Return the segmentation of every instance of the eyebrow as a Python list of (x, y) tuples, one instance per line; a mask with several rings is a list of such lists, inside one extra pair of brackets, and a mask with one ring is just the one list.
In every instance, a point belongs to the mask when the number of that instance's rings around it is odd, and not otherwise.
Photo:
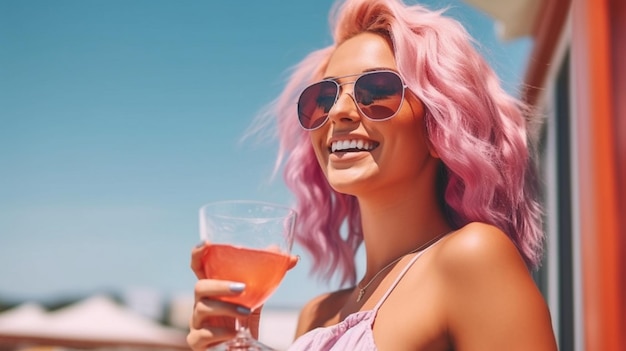
[(342, 78), (354, 76), (358, 76), (365, 73), (377, 71), (391, 71), (395, 72), (399, 74), (398, 70), (387, 67), (373, 67), (375, 68), (370, 68), (366, 69), (359, 73), (341, 76), (331, 76), (323, 77), (322, 80), (336, 80)]

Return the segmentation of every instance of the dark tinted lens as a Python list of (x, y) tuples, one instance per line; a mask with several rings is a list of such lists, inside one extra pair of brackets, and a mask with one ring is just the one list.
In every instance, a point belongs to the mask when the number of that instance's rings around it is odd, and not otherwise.
[(322, 81), (308, 87), (302, 92), (298, 101), (298, 118), (303, 128), (308, 129), (314, 129), (320, 126), (326, 121), (329, 111), (335, 102), (337, 95), (338, 87), (336, 83), (332, 81)]
[(401, 105), (403, 97), (403, 85), (402, 81), (398, 75), (392, 72), (372, 72), (359, 77), (354, 86), (354, 96), (362, 112), (368, 117), (372, 119), (384, 119), (392, 117), (397, 112)]

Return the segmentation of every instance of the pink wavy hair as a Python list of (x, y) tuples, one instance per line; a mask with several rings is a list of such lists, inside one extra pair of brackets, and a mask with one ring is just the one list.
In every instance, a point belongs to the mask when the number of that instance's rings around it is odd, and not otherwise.
[(418, 5), (408, 6), (396, 0), (349, 0), (336, 3), (331, 12), (331, 26), (334, 30), (334, 44), (311, 53), (293, 68), (284, 90), (263, 115), (261, 119), (276, 118), (280, 143), (277, 167), (284, 166), (284, 180), (296, 197), (295, 207), (299, 215), (296, 231), (297, 241), (311, 253), (314, 259), (313, 272), (327, 280), (338, 274), (342, 284), (354, 284), (356, 279), (354, 256), (363, 238), (358, 204), (355, 197), (336, 192), (330, 187), (315, 157), (308, 135), (298, 124), (295, 103), (301, 90), (309, 84), (320, 79), (335, 47), (355, 35), (366, 31), (378, 33), (391, 39), (399, 71), (410, 89), (426, 106), (425, 121), (429, 139), (443, 163), (439, 185), (442, 203), (451, 225), (456, 228), (475, 221), (495, 225), (509, 235), (530, 268), (536, 267), (540, 261), (543, 239), (541, 206), (537, 200), (537, 181), (527, 138), (526, 106), (503, 90), (495, 73), (476, 50), (472, 39), (460, 23), (442, 15), (443, 11), (431, 11)]

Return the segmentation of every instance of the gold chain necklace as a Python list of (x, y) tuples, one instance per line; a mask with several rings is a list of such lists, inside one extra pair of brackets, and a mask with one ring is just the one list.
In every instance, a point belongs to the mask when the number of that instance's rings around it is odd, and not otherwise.
[(426, 248), (439, 239), (444, 236), (447, 232), (437, 236), (423, 244), (419, 246), (419, 247), (400, 256), (385, 266), (376, 273), (369, 281), (365, 286), (359, 289), (359, 293), (357, 297), (356, 302), (360, 302), (367, 289), (380, 274), (388, 268), (398, 262), (403, 258), (408, 255), (422, 250)]

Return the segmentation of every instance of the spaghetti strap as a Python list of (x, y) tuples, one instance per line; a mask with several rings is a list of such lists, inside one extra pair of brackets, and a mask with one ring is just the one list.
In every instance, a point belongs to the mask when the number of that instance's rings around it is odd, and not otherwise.
[(407, 272), (412, 266), (419, 258), (423, 254), (438, 243), (442, 239), (448, 235), (444, 235), (432, 244), (426, 248), (416, 254), (403, 269), (398, 276), (385, 293), (377, 303), (372, 310), (373, 311), (377, 312), (381, 306), (397, 285)]

